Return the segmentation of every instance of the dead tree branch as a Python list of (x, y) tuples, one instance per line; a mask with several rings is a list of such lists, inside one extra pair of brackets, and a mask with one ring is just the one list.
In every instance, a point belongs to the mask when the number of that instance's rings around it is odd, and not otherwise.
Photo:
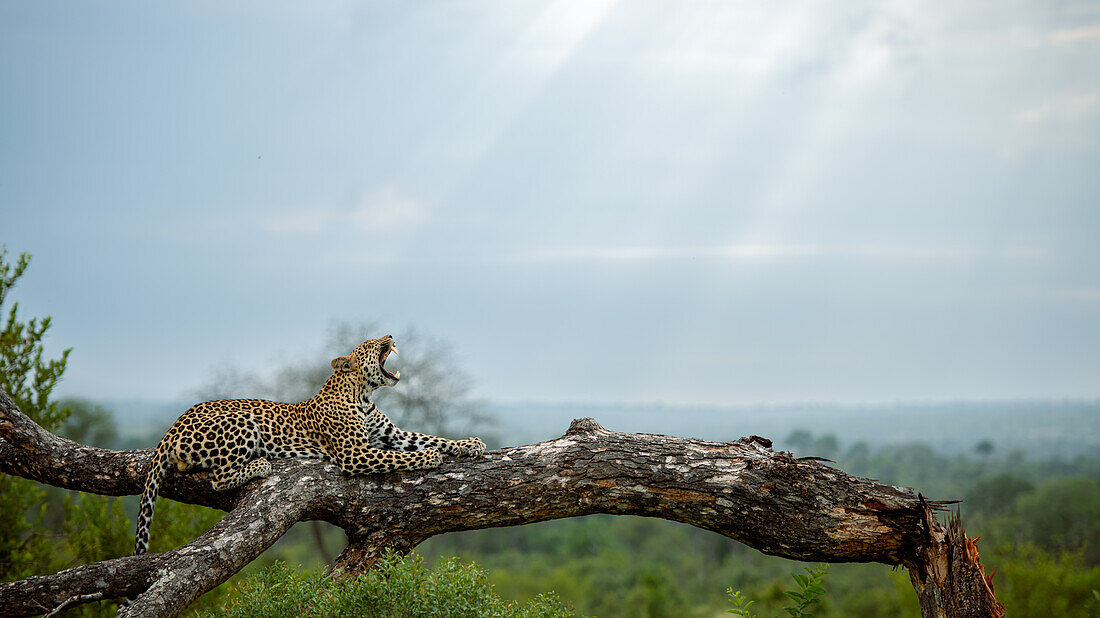
[[(267, 478), (227, 493), (211, 490), (207, 473), (169, 474), (162, 496), (230, 511), (221, 522), (197, 540), (175, 551), (109, 560), (42, 577), (0, 584), (0, 615), (32, 615), (96, 595), (106, 598), (136, 594), (135, 602), (120, 613), (127, 616), (178, 615), (197, 597), (230, 577), (266, 549), (298, 520), (322, 520), (344, 528), (350, 541), (333, 568), (336, 574), (354, 574), (370, 568), (385, 547), (407, 552), (427, 538), (447, 532), (516, 525), (597, 513), (641, 515), (683, 522), (722, 534), (769, 554), (803, 561), (872, 562), (909, 567), (925, 616), (953, 615), (998, 616), (991, 587), (971, 569), (941, 569), (943, 551), (957, 551), (960, 535), (946, 534), (932, 515), (933, 505), (911, 490), (854, 477), (815, 461), (774, 452), (769, 441), (754, 436), (729, 443), (608, 431), (590, 419), (580, 419), (556, 440), (494, 451), (477, 460), (449, 459), (437, 469), (355, 477), (342, 474), (334, 464), (316, 460), (278, 460)], [(150, 450), (116, 452), (82, 445), (48, 434), (18, 411), (7, 396), (0, 391), (0, 471), (67, 488), (111, 495), (138, 494), (150, 463)], [(965, 603), (951, 600), (967, 594)]]

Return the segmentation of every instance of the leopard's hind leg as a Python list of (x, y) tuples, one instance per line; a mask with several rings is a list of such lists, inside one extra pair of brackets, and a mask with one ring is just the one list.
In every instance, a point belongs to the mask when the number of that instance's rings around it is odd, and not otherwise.
[(236, 488), (255, 478), (262, 478), (267, 476), (271, 470), (270, 462), (265, 458), (261, 457), (246, 462), (242, 460), (234, 461), (214, 468), (212, 485), (215, 490), (221, 491)]

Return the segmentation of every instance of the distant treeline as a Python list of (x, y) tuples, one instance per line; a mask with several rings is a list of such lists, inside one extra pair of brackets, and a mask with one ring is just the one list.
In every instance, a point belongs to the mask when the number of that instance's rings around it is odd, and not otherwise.
[[(794, 448), (798, 445), (786, 441), (796, 427), (820, 436), (833, 434), (839, 447), (864, 442), (873, 445), (925, 443), (941, 453), (978, 454), (979, 445), (992, 445), (998, 455), (1021, 449), (1028, 457), (1044, 459), (1081, 455), (1100, 455), (1100, 400), (1045, 399), (876, 404), (769, 404), (738, 406), (678, 406), (670, 404), (509, 403), (489, 402), (480, 404), (485, 414), (493, 419), (500, 444), (513, 445), (551, 439), (562, 435), (573, 418), (592, 417), (607, 428), (619, 431), (657, 433), (723, 441), (754, 434), (773, 438), (778, 448)], [(174, 402), (123, 399), (91, 402), (113, 411), (123, 426), (120, 445), (152, 445), (181, 413), (198, 401), (198, 397)]]

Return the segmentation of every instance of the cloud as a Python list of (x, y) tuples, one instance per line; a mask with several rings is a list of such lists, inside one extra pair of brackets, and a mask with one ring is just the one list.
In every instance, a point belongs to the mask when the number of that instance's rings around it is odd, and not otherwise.
[(269, 216), (261, 220), (260, 224), (263, 229), (276, 234), (317, 234), (333, 229), (350, 227), (364, 232), (394, 230), (420, 224), (429, 218), (427, 209), (416, 201), (401, 193), (391, 186), (362, 194), (355, 198), (350, 205), (343, 207), (306, 207)]
[(1100, 38), (1100, 23), (1087, 25), (1043, 31), (1029, 30), (1016, 30), (1012, 35), (1016, 43), (1026, 48), (1034, 48), (1075, 44)]
[(1095, 24), (1091, 25), (1067, 29), (1057, 30), (1051, 33), (1049, 37), (1050, 41), (1055, 44), (1068, 43), (1091, 39), (1100, 38), (1100, 24)]
[(427, 211), (421, 204), (398, 192), (392, 186), (382, 190), (363, 195), (350, 214), (350, 222), (365, 231), (392, 229), (421, 223), (428, 218)]
[(1100, 94), (1093, 93), (1085, 94), (1066, 94), (1053, 97), (1036, 106), (1021, 110), (1014, 116), (1017, 121), (1026, 124), (1036, 124), (1053, 121), (1073, 121), (1089, 115), (1095, 110), (1100, 102)]

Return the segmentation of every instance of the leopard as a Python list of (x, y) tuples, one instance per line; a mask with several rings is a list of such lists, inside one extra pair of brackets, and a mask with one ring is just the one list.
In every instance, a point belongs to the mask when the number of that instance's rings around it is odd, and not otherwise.
[(257, 399), (211, 400), (192, 406), (175, 421), (155, 448), (140, 500), (134, 555), (144, 554), (148, 548), (151, 522), (158, 492), (173, 463), (179, 471), (210, 470), (213, 490), (227, 491), (271, 474), (271, 458), (314, 458), (334, 462), (343, 473), (354, 475), (385, 473), (400, 470), (425, 470), (440, 466), (444, 454), (463, 457), (480, 457), (485, 453), (486, 445), (479, 437), (455, 440), (399, 429), (370, 399), (378, 388), (396, 386), (401, 373), (384, 368), (387, 358), (398, 353), (392, 334), (360, 343), (350, 354), (331, 359), (333, 373), (314, 397), (299, 403), (283, 403)]

